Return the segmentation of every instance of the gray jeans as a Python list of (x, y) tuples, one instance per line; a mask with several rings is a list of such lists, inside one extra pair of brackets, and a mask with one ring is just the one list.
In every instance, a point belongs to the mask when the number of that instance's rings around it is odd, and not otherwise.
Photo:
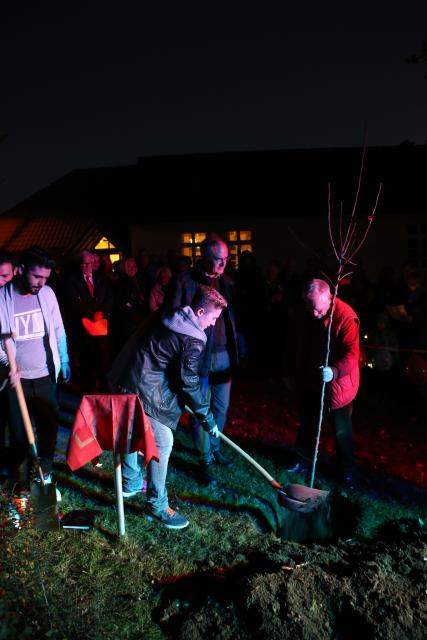
[[(148, 508), (150, 512), (157, 515), (164, 510), (168, 508), (168, 497), (166, 487), (166, 480), (169, 458), (172, 450), (174, 438), (172, 430), (155, 419), (151, 416), (147, 416), (153, 428), (153, 432), (159, 455), (159, 462), (151, 460), (147, 468), (147, 498)], [(135, 451), (134, 453), (123, 455), (122, 461), (123, 491), (130, 492), (139, 489), (142, 485), (142, 474), (138, 462), (138, 455)]]
[[(206, 401), (208, 401), (220, 433), (223, 431), (226, 421), (230, 398), (231, 386), (231, 380), (217, 384), (202, 385)], [(194, 425), (194, 439), (196, 451), (199, 458), (199, 462), (208, 463), (212, 462), (212, 456), (220, 447), (220, 439), (211, 437), (202, 427), (197, 420)], [(229, 354), (225, 351), (221, 351), (213, 354), (213, 358), (211, 370), (212, 373), (226, 371), (230, 366), (230, 361)]]

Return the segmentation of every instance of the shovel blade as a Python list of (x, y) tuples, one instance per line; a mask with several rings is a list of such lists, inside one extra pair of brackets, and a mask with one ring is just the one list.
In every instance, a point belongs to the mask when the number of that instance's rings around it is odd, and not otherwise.
[(285, 491), (290, 498), (304, 502), (312, 502), (317, 501), (317, 502), (326, 500), (330, 492), (308, 487), (300, 484), (294, 483), (286, 486)]
[(60, 529), (56, 491), (56, 483), (45, 484), (33, 482), (31, 485), (31, 498), (36, 528), (45, 531), (51, 531)]
[(278, 500), (280, 505), (292, 511), (303, 513), (311, 513), (327, 502), (329, 496), (329, 492), (311, 488), (296, 484), (289, 484), (283, 489), (278, 490)]

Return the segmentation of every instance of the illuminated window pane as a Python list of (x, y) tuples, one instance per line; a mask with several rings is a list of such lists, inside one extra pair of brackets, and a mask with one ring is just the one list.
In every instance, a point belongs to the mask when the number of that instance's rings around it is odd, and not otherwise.
[(241, 244), (240, 247), (240, 252), (247, 251), (253, 252), (252, 251), (252, 244)]
[(230, 242), (234, 242), (238, 240), (238, 235), (237, 231), (229, 231), (228, 234), (228, 239)]
[(192, 233), (183, 233), (181, 236), (181, 242), (184, 244), (191, 244), (192, 242)]
[(115, 247), (106, 237), (102, 237), (101, 239), (95, 247), (95, 249), (108, 249), (115, 248)]
[(229, 252), (230, 256), (236, 256), (238, 252), (238, 246), (235, 244), (230, 244), (229, 247)]
[(195, 250), (195, 254), (198, 258), (199, 257), (201, 256), (201, 251), (199, 246), (197, 246)]
[(190, 247), (183, 247), (181, 251), (181, 255), (190, 257), (191, 259), (192, 255), (192, 248)]
[(109, 256), (111, 263), (118, 262), (116, 261), (120, 260), (120, 254), (110, 254)]
[(252, 233), (250, 230), (246, 230), (242, 231), (241, 229), (240, 234), (240, 241), (248, 241), (252, 240)]
[(201, 243), (206, 237), (206, 233), (204, 232), (195, 232), (194, 235), (194, 239), (195, 243)]

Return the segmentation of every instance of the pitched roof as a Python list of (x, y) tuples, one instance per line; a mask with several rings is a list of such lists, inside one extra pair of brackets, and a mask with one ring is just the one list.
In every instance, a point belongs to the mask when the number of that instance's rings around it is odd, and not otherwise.
[[(136, 165), (75, 170), (6, 211), (0, 218), (0, 246), (16, 250), (36, 241), (50, 248), (64, 247), (81, 249), (93, 244), (96, 234), (106, 235), (118, 247), (129, 247), (129, 223), (161, 224), (182, 219), (199, 221), (237, 217), (250, 218), (324, 215), (327, 208), (327, 183), (331, 183), (333, 208), (344, 202), (344, 211), (351, 209), (356, 191), (362, 156), (362, 148), (332, 148), (234, 152), (145, 157), (139, 158)], [(370, 147), (366, 148), (360, 208), (369, 212), (373, 205), (379, 184), (384, 183), (378, 211), (387, 214), (427, 213), (427, 145), (419, 146), (409, 144), (396, 147)]]
[(77, 218), (55, 218), (47, 216), (32, 216), (27, 218), (23, 215), (2, 215), (0, 219), (0, 246), (11, 251), (17, 252), (34, 245), (42, 246), (57, 258), (67, 252), (79, 251), (92, 248), (104, 234), (100, 227), (95, 222)]

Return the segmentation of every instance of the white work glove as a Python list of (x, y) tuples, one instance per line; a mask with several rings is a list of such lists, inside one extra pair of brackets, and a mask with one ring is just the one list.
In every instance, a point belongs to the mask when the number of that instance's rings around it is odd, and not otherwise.
[(216, 438), (218, 438), (220, 433), (218, 428), (216, 424), (209, 432), (210, 436)]
[(334, 377), (333, 371), (331, 367), (325, 367), (323, 366), (319, 369), (321, 369), (321, 376), (322, 382), (326, 383), (332, 381)]

